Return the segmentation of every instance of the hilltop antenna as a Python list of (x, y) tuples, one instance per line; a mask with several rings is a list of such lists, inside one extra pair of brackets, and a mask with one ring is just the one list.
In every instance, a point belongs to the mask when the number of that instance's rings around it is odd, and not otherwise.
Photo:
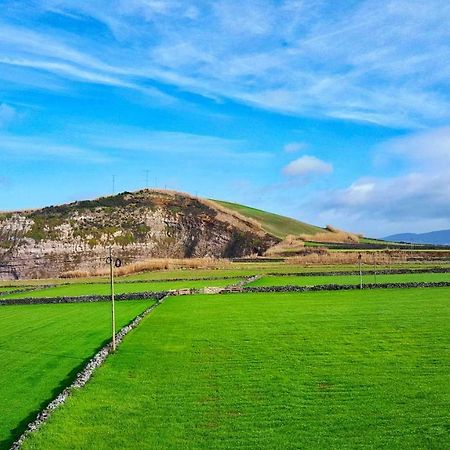
[(115, 193), (115, 177), (117, 176), (113, 175), (112, 176), (112, 195), (116, 194)]

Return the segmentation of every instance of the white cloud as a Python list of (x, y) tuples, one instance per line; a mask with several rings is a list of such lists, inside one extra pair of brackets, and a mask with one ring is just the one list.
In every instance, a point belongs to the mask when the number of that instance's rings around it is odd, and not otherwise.
[(378, 146), (378, 151), (376, 156), (377, 162), (390, 161), (394, 162), (400, 158), (416, 165), (420, 164), (423, 167), (439, 170), (446, 166), (450, 168), (450, 126), (435, 128), (418, 133), (398, 138), (392, 139)]
[(293, 161), (283, 168), (283, 173), (288, 176), (310, 176), (315, 175), (330, 174), (333, 170), (332, 164), (328, 163), (317, 158), (313, 156), (305, 155)]
[(315, 211), (321, 219), (365, 231), (375, 236), (383, 236), (396, 232), (421, 232), (450, 227), (450, 127), (443, 127), (390, 140), (377, 147), (376, 160), (382, 160), (387, 164), (392, 163), (394, 167), (403, 166), (403, 174), (387, 177), (360, 177), (347, 187), (322, 192), (310, 200), (308, 208)]
[(283, 150), (284, 152), (289, 153), (295, 153), (306, 149), (308, 146), (306, 143), (302, 142), (292, 142), (284, 145)]

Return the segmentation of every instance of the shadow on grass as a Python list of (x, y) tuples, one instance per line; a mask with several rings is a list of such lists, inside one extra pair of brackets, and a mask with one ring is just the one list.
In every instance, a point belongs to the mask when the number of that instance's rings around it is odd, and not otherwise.
[(8, 449), (21, 435), (27, 428), (28, 424), (36, 419), (37, 415), (66, 388), (71, 385), (76, 378), (78, 373), (82, 371), (93, 356), (109, 343), (111, 339), (105, 339), (95, 350), (91, 355), (85, 358), (82, 362), (72, 369), (69, 373), (51, 392), (48, 398), (41, 402), (41, 403), (37, 409), (29, 413), (15, 428), (11, 430), (8, 438), (0, 441), (0, 449)]

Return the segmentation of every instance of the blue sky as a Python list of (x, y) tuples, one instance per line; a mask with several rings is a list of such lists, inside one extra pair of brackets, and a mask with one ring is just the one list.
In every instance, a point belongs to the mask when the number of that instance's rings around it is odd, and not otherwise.
[(108, 194), (112, 191), (112, 175), (116, 175), (116, 191), (135, 190), (149, 185), (253, 205), (320, 225), (332, 225), (377, 237), (396, 232), (450, 228), (450, 4), (438, 0), (346, 1), (257, 1), (95, 0), (74, 2), (68, 0), (2, 1), (0, 12), (0, 210), (31, 208)]

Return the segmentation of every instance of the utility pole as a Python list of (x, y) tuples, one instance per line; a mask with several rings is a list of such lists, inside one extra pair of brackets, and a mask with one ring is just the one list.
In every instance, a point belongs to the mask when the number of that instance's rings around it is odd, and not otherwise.
[(373, 257), (373, 264), (374, 274), (374, 278), (375, 284), (377, 284), (377, 280), (376, 263), (376, 254), (374, 250)]
[(361, 261), (362, 257), (361, 253), (359, 253), (358, 258), (359, 266), (360, 282), (360, 289), (363, 289), (363, 283), (362, 272)]
[(121, 267), (121, 260), (117, 258), (118, 259), (113, 259), (112, 245), (109, 248), (109, 256), (107, 259), (107, 263), (110, 267), (110, 286), (112, 314), (111, 318), (112, 320), (112, 349), (114, 353), (116, 349), (116, 329), (115, 306), (115, 301), (114, 278), (114, 269)]

